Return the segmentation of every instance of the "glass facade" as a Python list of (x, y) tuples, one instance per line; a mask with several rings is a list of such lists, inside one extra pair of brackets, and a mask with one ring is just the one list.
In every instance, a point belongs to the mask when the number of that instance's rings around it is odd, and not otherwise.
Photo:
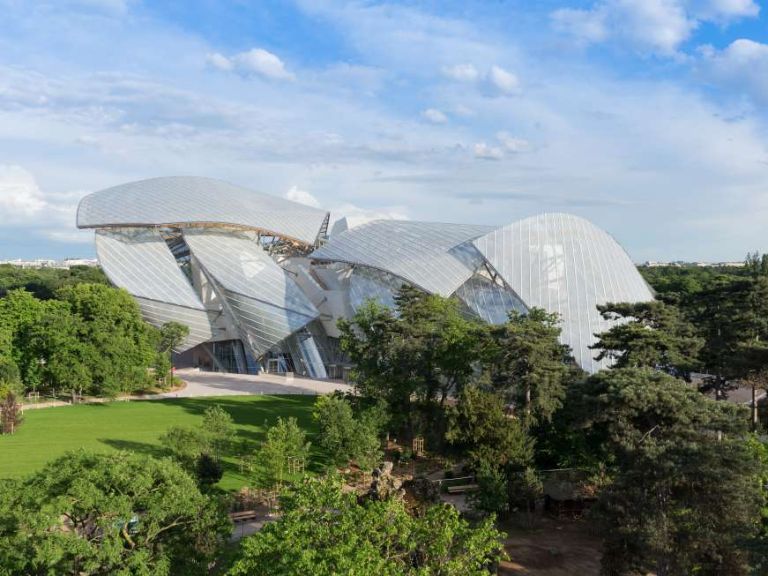
[[(113, 283), (134, 295), (146, 319), (157, 326), (174, 320), (190, 327), (190, 334), (180, 351), (202, 343), (214, 350), (220, 369), (252, 373), (258, 363), (318, 378), (345, 372), (344, 359), (338, 346), (336, 320), (350, 317), (369, 298), (394, 308), (396, 293), (404, 283), (429, 293), (458, 297), (468, 313), (490, 323), (504, 323), (510, 310), (524, 311), (537, 306), (561, 316), (562, 342), (570, 346), (577, 362), (590, 373), (608, 365), (594, 361), (595, 334), (610, 328), (616, 322), (603, 319), (595, 307), (601, 303), (649, 301), (654, 296), (623, 249), (612, 237), (582, 218), (566, 214), (542, 214), (501, 227), (388, 220), (375, 221), (339, 232), (318, 248), (329, 224), (327, 212), (209, 179), (184, 177), (152, 179), (123, 185), (84, 197), (78, 209), (78, 226), (96, 228), (96, 245), (100, 263)], [(268, 236), (272, 243), (265, 249), (263, 239)]]

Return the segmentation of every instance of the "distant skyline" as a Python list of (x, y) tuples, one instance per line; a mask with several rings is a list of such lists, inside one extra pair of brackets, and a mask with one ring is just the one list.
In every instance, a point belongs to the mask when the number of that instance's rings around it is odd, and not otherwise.
[(84, 194), (129, 181), (164, 175), (206, 175), (330, 210), (333, 217), (386, 217), (502, 225), (539, 212), (565, 211), (585, 217), (613, 235), (636, 261), (735, 261), (756, 250), (768, 252), (768, 5), (754, 0), (453, 1), (339, 2), (331, 0), (154, 2), (138, 0), (0, 0), (0, 259), (93, 257), (92, 232), (75, 230), (76, 203)]

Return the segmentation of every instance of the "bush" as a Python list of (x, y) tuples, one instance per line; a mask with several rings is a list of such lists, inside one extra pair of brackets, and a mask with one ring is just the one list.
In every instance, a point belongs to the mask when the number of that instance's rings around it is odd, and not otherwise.
[(209, 489), (215, 484), (221, 480), (224, 471), (221, 462), (208, 454), (204, 453), (198, 457), (196, 465), (196, 476), (201, 489)]
[(285, 481), (292, 477), (290, 465), (291, 461), (304, 463), (308, 458), (311, 444), (307, 441), (305, 432), (299, 427), (296, 419), (292, 417), (284, 419), (278, 416), (277, 424), (267, 429), (266, 438), (258, 455), (259, 466), (257, 471), (256, 480), (257, 484), (266, 488), (281, 487)]
[(370, 408), (361, 412), (357, 419), (354, 414), (352, 406), (348, 400), (340, 395), (334, 394), (319, 397), (314, 405), (313, 416), (320, 426), (320, 445), (329, 453), (335, 465), (346, 465), (353, 459), (361, 469), (368, 470), (374, 468), (381, 458), (382, 454), (380, 447), (379, 432), (384, 420), (378, 408)]

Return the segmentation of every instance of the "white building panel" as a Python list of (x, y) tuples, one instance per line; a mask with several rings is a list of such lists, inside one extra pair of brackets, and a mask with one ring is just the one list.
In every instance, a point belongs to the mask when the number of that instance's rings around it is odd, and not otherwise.
[(476, 239), (473, 243), (504, 280), (528, 307), (538, 307), (561, 315), (562, 341), (571, 347), (576, 361), (587, 371), (594, 372), (607, 365), (607, 361), (600, 363), (594, 360), (595, 352), (588, 348), (597, 341), (594, 335), (612, 327), (616, 322), (604, 320), (596, 308), (598, 304), (613, 302), (639, 302), (653, 300), (652, 292), (623, 248), (608, 234), (584, 219), (568, 214), (542, 214), (513, 223)]

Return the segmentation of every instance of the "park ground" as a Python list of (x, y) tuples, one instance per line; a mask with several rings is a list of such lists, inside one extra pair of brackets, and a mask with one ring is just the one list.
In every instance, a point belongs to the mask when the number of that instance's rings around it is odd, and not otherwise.
[(544, 516), (535, 518), (533, 526), (526, 526), (521, 522), (500, 526), (506, 532), (505, 549), (511, 560), (502, 563), (498, 572), (499, 576), (598, 576), (600, 572), (601, 547), (599, 538), (592, 534), (585, 520), (555, 519)]
[[(168, 398), (161, 400), (86, 404), (25, 411), (25, 421), (15, 434), (0, 437), (0, 478), (18, 478), (39, 470), (47, 463), (68, 451), (81, 448), (106, 451), (125, 449), (155, 456), (165, 455), (158, 438), (171, 426), (193, 426), (201, 422), (205, 409), (214, 404), (221, 406), (232, 416), (236, 426), (238, 440), (255, 451), (263, 438), (266, 426), (274, 423), (278, 416), (295, 417), (311, 441), (318, 431), (311, 415), (315, 394), (272, 395), (261, 392), (257, 394)], [(589, 533), (585, 522), (538, 517), (532, 527), (512, 523), (501, 527), (508, 535), (504, 545), (511, 560), (502, 564), (499, 574), (506, 576), (564, 576), (574, 574), (589, 576), (599, 574), (599, 540)], [(250, 482), (235, 458), (226, 458), (225, 473), (219, 485), (223, 490), (236, 490)], [(320, 453), (314, 453), (311, 467), (319, 471), (324, 465)]]
[[(250, 395), (189, 398), (172, 398), (161, 400), (85, 404), (25, 411), (25, 421), (15, 434), (0, 437), (0, 478), (18, 478), (41, 469), (45, 464), (70, 450), (81, 449), (109, 451), (123, 449), (156, 456), (165, 455), (158, 438), (171, 426), (193, 426), (201, 422), (205, 409), (215, 403), (231, 414), (237, 429), (237, 440), (255, 452), (267, 426), (274, 424), (278, 416), (295, 417), (311, 441), (318, 430), (311, 416), (315, 395)], [(225, 490), (236, 490), (249, 482), (235, 458), (227, 458), (224, 463), (226, 472), (219, 486)], [(312, 467), (322, 467), (319, 454), (315, 452)]]

